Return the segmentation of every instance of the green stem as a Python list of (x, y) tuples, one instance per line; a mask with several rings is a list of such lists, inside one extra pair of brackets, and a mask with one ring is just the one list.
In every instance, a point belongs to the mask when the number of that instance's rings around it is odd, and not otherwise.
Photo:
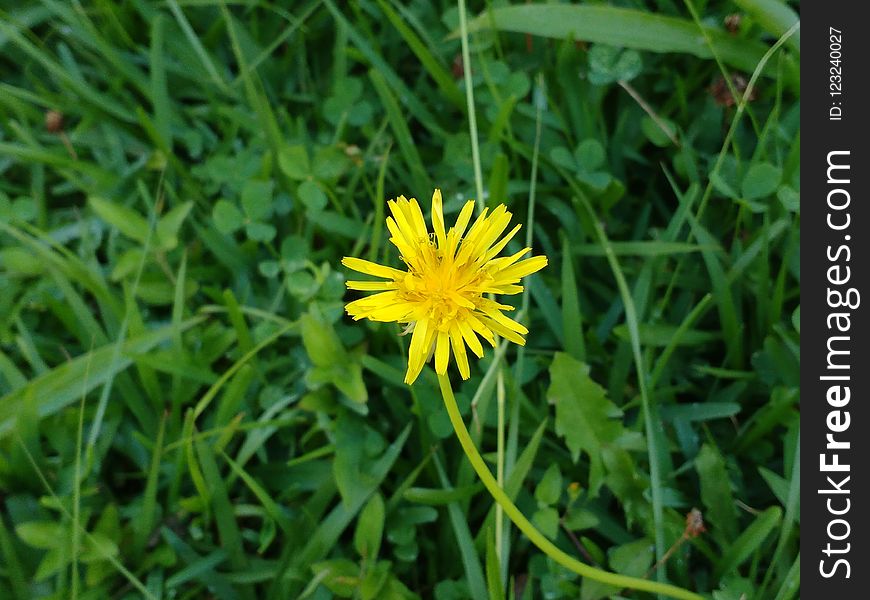
[(703, 600), (703, 596), (673, 585), (616, 574), (587, 565), (572, 557), (560, 549), (542, 534), (537, 529), (520, 511), (499, 485), (476, 448), (465, 425), (456, 402), (448, 375), (438, 375), (443, 399), (451, 422), (457, 437), (470, 463), (493, 498), (515, 525), (541, 550), (560, 565), (581, 576), (621, 588), (627, 588), (650, 592), (684, 600)]

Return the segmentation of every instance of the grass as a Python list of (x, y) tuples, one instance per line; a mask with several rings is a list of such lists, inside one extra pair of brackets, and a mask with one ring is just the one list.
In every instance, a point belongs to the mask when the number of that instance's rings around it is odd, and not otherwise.
[[(383, 224), (385, 200), (404, 194), (427, 202), (434, 186), (443, 190), (448, 222), (469, 197), (483, 207), (505, 202), (527, 229), (520, 237), (551, 262), (511, 302), (530, 331), (525, 348), (504, 343), (474, 364), (469, 382), (452, 377), (458, 411), (505, 495), (549, 541), (573, 559), (627, 576), (659, 580), (719, 599), (793, 599), (799, 589), (799, 118), (797, 14), (785, 1), (635, 2), (613, 6), (485, 3), (452, 3), (311, 0), (293, 3), (175, 0), (164, 2), (6, 3), (0, 13), (0, 598), (438, 598), (610, 598), (630, 593), (573, 574), (543, 554), (497, 510), (456, 441), (430, 368), (410, 388), (402, 383), (408, 344), (394, 325), (346, 319), (343, 255), (397, 263)], [(705, 531), (686, 529), (693, 507), (702, 513)], [(48, 111), (62, 113), (62, 124), (45, 128)]]

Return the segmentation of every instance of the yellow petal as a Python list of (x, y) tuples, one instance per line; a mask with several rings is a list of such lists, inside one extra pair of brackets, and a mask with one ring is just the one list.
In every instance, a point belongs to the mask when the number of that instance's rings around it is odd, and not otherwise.
[(475, 246), (472, 252), (473, 259), (484, 259), (488, 249), (508, 225), (512, 217), (511, 213), (507, 211), (504, 205), (500, 205), (493, 213), (490, 219), (489, 226), (480, 234), (475, 242)]
[(395, 281), (346, 281), (346, 285), (348, 289), (360, 291), (376, 291), (397, 289), (398, 285)]
[(471, 218), (475, 205), (474, 201), (467, 201), (462, 209), (452, 230), (456, 232), (457, 239), (461, 239)]
[(548, 261), (546, 256), (536, 256), (522, 261), (495, 274), (494, 277), (499, 281), (511, 282), (538, 271), (547, 265)]
[(416, 246), (419, 242), (419, 237), (412, 223), (408, 220), (408, 216), (400, 205), (398, 201), (390, 200), (388, 203), (392, 216), (398, 226), (398, 229), (404, 239), (409, 246)]
[(445, 331), (438, 331), (435, 353), (435, 368), (437, 373), (442, 375), (446, 373), (449, 360), (449, 350), (450, 344), (449, 333)]
[(467, 321), (462, 320), (458, 322), (459, 330), (465, 342), (476, 356), (479, 358), (483, 358), (483, 348), (473, 329)]
[(396, 279), (404, 277), (405, 273), (396, 269), (382, 265), (363, 259), (351, 257), (343, 257), (342, 264), (348, 268), (362, 273), (384, 278)]
[(426, 360), (428, 352), (428, 346), (425, 344), (430, 324), (428, 319), (423, 319), (416, 322), (409, 349), (408, 370), (405, 382), (410, 384), (417, 376)]
[(467, 261), (473, 251), (476, 238), (480, 235), (481, 231), (487, 227), (488, 223), (487, 215), (488, 213), (488, 207), (484, 209), (473, 224), (465, 237), (460, 244), (459, 251), (456, 258), (456, 263), (461, 265)]
[(496, 244), (489, 249), (484, 257), (484, 261), (488, 261), (499, 254), (501, 251), (510, 241), (521, 228), (522, 224), (517, 224), (513, 229)]
[(350, 315), (354, 315), (354, 313), (366, 313), (377, 308), (394, 305), (398, 300), (398, 292), (394, 290), (387, 291), (362, 298), (347, 304), (346, 309)]
[(494, 349), (496, 345), (495, 338), (492, 332), (483, 321), (484, 318), (481, 314), (480, 317), (469, 313), (467, 320), (472, 329), (482, 337), (488, 341)]
[(419, 204), (415, 198), (412, 198), (409, 202), (409, 207), (408, 211), (410, 214), (410, 219), (414, 226), (419, 237), (426, 238), (428, 237), (428, 232), (422, 212)]
[(487, 270), (495, 277), (503, 270), (514, 264), (516, 262), (526, 254), (531, 251), (531, 247), (527, 247), (514, 254), (506, 257), (497, 258), (490, 260), (487, 266)]
[(449, 331), (450, 338), (453, 351), (460, 374), (463, 380), (469, 379), (470, 375), (470, 370), (464, 343), (462, 333), (458, 324), (454, 324)]
[(519, 334), (523, 335), (528, 334), (528, 329), (521, 324), (502, 314), (499, 310), (491, 308), (490, 306), (484, 306), (479, 308), (489, 317), (496, 322), (509, 329)]
[(480, 319), (481, 323), (497, 334), (519, 345), (524, 346), (525, 344), (525, 339), (516, 332), (487, 317), (481, 316)]
[(432, 201), (432, 222), (439, 249), (447, 249), (447, 244), (443, 213), (442, 197), (440, 189), (436, 188), (433, 194)]

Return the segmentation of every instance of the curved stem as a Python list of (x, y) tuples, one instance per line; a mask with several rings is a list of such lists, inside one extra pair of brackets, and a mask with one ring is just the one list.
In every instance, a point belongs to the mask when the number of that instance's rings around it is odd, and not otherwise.
[(543, 535), (520, 511), (499, 485), (476, 448), (465, 425), (455, 400), (449, 378), (446, 374), (438, 376), (443, 399), (451, 422), (457, 437), (466, 455), (475, 471), (493, 498), (517, 527), (541, 550), (559, 564), (577, 574), (607, 584), (622, 588), (629, 588), (663, 595), (683, 600), (703, 600), (702, 596), (677, 586), (618, 574), (602, 570), (583, 563), (564, 552)]

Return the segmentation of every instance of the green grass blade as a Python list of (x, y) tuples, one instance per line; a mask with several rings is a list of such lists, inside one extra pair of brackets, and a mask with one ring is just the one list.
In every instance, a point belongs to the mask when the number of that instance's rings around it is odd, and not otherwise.
[[(474, 32), (491, 28), (501, 31), (524, 33), (546, 37), (591, 42), (662, 53), (673, 52), (686, 53), (702, 58), (713, 58), (711, 52), (691, 21), (643, 11), (608, 6), (535, 4), (528, 4), (494, 8), (469, 22), (469, 31)], [(734, 38), (724, 30), (708, 28), (709, 35), (723, 61), (744, 71), (751, 72), (764, 54), (765, 46), (750, 40)], [(452, 37), (458, 36), (458, 32), (452, 32)]]
[(403, 159), (409, 169), (415, 190), (414, 194), (427, 194), (429, 189), (433, 189), (414, 141), (408, 127), (406, 117), (402, 112), (396, 99), (383, 73), (379, 70), (371, 69), (369, 73), (369, 77), (384, 107)]
[(405, 42), (435, 82), (444, 97), (458, 109), (464, 108), (465, 99), (452, 76), (442, 64), (429, 50), (403, 18), (398, 15), (385, 0), (377, 0), (378, 5), (391, 23), (402, 37)]
[[(0, 398), (0, 439), (9, 434), (14, 425), (17, 414), (27, 395), (31, 394), (38, 399), (38, 413), (40, 417), (46, 417), (59, 411), (75, 401), (83, 392), (82, 383), (85, 373), (89, 368), (89, 375), (83, 393), (90, 392), (133, 364), (132, 355), (147, 352), (158, 345), (169, 340), (174, 332), (172, 326), (166, 326), (143, 335), (128, 339), (122, 344), (118, 359), (114, 362), (115, 347), (114, 343), (98, 348), (61, 365), (30, 381), (27, 385)], [(205, 317), (196, 317), (182, 322), (182, 329), (186, 330), (202, 322)]]

